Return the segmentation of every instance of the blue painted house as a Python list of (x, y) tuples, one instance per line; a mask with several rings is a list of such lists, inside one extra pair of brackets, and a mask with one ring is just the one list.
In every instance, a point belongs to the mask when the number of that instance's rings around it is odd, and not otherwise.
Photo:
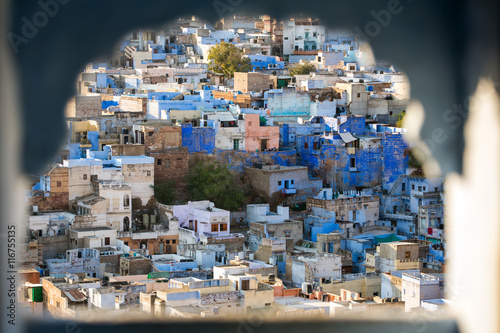
[(210, 154), (214, 152), (215, 146), (215, 129), (212, 127), (193, 127), (192, 124), (182, 124), (182, 146), (188, 148), (189, 153), (201, 152)]

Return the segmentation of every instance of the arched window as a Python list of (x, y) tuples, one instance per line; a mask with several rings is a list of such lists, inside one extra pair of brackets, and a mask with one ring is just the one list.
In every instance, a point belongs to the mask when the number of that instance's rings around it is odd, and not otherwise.
[(128, 194), (124, 196), (123, 201), (124, 208), (129, 208), (130, 204), (130, 198)]
[(129, 231), (130, 229), (130, 220), (128, 216), (126, 216), (123, 221), (123, 230), (125, 231)]

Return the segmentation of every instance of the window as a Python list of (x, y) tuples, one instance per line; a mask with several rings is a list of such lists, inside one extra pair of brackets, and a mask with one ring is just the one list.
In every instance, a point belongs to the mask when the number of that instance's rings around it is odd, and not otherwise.
[(172, 244), (176, 244), (176, 240), (174, 240), (176, 239), (172, 240)]
[(308, 149), (308, 144), (306, 141), (304, 144), (304, 148), (307, 149)]
[(360, 93), (357, 93), (357, 98), (360, 98)]
[(426, 191), (426, 187), (424, 185), (423, 187), (423, 191)]
[(165, 160), (164, 163), (164, 168), (170, 168), (170, 160)]
[(402, 184), (402, 191), (405, 191), (405, 185), (407, 184), (403, 183)]
[(227, 225), (225, 222), (224, 224), (220, 224), (220, 231), (227, 231)]
[(350, 168), (356, 168), (356, 158), (352, 158), (354, 157), (350, 158)]
[(234, 139), (233, 142), (233, 149), (235, 150), (239, 150), (239, 139)]
[(305, 38), (308, 38), (309, 37), (309, 33), (307, 32), (305, 32)]
[(418, 191), (422, 191), (422, 186), (418, 186)]
[(278, 186), (281, 186), (282, 185), (282, 181), (278, 181)]
[(123, 200), (124, 204), (123, 204), (125, 208), (128, 208), (130, 205), (130, 198), (128, 194), (126, 195), (125, 195)]
[(151, 171), (147, 171), (147, 176), (151, 176)]
[(161, 159), (157, 159), (156, 164), (159, 166), (163, 165), (162, 164), (162, 160)]
[(59, 181), (57, 181), (57, 187), (61, 187), (61, 182)]
[(413, 191), (415, 189), (415, 185), (413, 183), (411, 187), (412, 189)]
[(211, 231), (214, 232), (218, 232), (218, 224), (212, 224), (211, 227)]
[(288, 40), (288, 37), (284, 37), (284, 40)]
[(104, 244), (106, 245), (110, 245), (110, 237), (105, 237), (105, 241)]
[(409, 251), (405, 251), (405, 259), (411, 259), (411, 252)]
[(83, 177), (84, 180), (87, 180), (87, 174), (84, 174)]
[(313, 37), (316, 37), (317, 35), (317, 33), (315, 32), (313, 32)]

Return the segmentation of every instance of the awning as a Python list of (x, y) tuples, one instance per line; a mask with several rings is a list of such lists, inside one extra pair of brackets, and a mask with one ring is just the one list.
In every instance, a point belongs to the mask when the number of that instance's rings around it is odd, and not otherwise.
[(399, 241), (401, 241), (402, 240), (393, 233), (392, 234), (383, 236), (374, 236), (374, 238), (375, 244), (384, 243)]
[(65, 291), (64, 290), (64, 294), (73, 302), (83, 302), (86, 298), (84, 294), (77, 289), (73, 289)]
[(236, 120), (232, 114), (227, 114), (227, 113), (225, 114), (217, 115), (218, 120), (223, 122), (232, 121), (236, 121)]
[(363, 140), (372, 141), (377, 140), (381, 140), (382, 138), (380, 137), (366, 136), (362, 135), (364, 136), (358, 136), (359, 139)]
[(339, 133), (339, 134), (344, 142), (347, 143), (349, 143), (357, 140), (357, 138), (353, 136), (350, 132), (346, 132), (348, 133)]

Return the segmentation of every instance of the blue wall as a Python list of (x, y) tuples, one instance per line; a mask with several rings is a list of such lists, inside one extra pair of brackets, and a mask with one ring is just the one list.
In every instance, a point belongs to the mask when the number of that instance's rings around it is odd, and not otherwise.
[(102, 101), (102, 109), (104, 110), (111, 106), (118, 106), (120, 102), (114, 101), (110, 100), (112, 101)]
[(327, 219), (325, 220), (319, 217), (309, 215), (304, 221), (304, 239), (312, 241), (317, 243), (317, 234), (327, 234), (334, 231), (341, 231), (341, 229), (337, 223), (336, 223), (334, 218)]
[(402, 134), (396, 134), (390, 135), (384, 132), (382, 142), (384, 154), (387, 158), (383, 158), (383, 182), (384, 188), (388, 188), (400, 175), (405, 174), (407, 166), (408, 168), (409, 157), (406, 151), (408, 148), (408, 144), (404, 140)]
[(366, 130), (365, 129), (366, 118), (364, 117), (347, 116), (345, 117), (341, 117), (344, 122), (345, 120), (345, 122), (339, 125), (339, 129), (338, 131), (339, 133), (343, 133), (350, 132), (355, 135), (361, 135), (365, 134)]
[(265, 152), (261, 151), (257, 152), (250, 152), (238, 150), (215, 150), (216, 160), (229, 166), (229, 168), (237, 172), (244, 172), (244, 167), (253, 167), (255, 163), (265, 164), (265, 162), (271, 160), (273, 164), (284, 166), (295, 166), (296, 152), (295, 150), (281, 151), (269, 151)]
[[(381, 139), (381, 147), (371, 148), (356, 148), (354, 154), (348, 154), (348, 149), (343, 146), (336, 146), (331, 143), (332, 141), (324, 138), (319, 135), (301, 136), (297, 136), (297, 152), (300, 156), (298, 163), (308, 167), (309, 171), (316, 172), (322, 171), (328, 174), (332, 170), (325, 170), (325, 162), (334, 158), (336, 167), (336, 184), (338, 189), (345, 190), (351, 190), (357, 187), (372, 187), (378, 185), (382, 185), (387, 189), (400, 175), (405, 174), (408, 166), (408, 157), (405, 152), (408, 146), (401, 135), (389, 135), (384, 133), (378, 135)], [(350, 158), (356, 158), (356, 171), (350, 171)], [(304, 146), (307, 142), (307, 148)], [(334, 140), (338, 138), (334, 136)]]
[(200, 152), (209, 153), (213, 153), (215, 146), (215, 129), (212, 127), (193, 127), (192, 124), (182, 124), (182, 146), (188, 148), (189, 153)]

